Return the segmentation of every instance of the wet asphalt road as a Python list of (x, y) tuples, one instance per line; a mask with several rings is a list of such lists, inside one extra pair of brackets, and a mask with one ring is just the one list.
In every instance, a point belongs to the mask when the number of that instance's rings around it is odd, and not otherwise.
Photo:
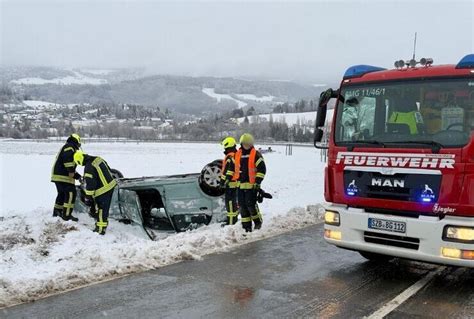
[[(159, 269), (80, 289), (27, 304), (0, 310), (1, 318), (123, 318), (314, 318), (358, 318), (370, 315), (428, 274), (439, 270), (438, 266), (399, 260), (383, 265), (366, 262), (358, 253), (335, 248), (325, 243), (321, 236), (324, 225), (320, 224), (265, 240), (247, 244), (227, 253), (210, 255), (199, 261), (186, 261)], [(474, 270), (447, 267), (419, 291), (388, 314), (386, 318), (465, 318), (474, 317)]]

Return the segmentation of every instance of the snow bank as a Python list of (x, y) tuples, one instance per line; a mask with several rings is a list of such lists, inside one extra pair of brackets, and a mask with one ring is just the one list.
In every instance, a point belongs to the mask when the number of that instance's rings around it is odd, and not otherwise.
[(130, 229), (135, 227), (111, 221), (110, 230), (105, 237), (89, 231), (93, 221), (87, 216), (81, 214), (79, 223), (65, 222), (52, 218), (49, 211), (34, 211), (32, 216), (27, 214), (5, 217), (0, 224), (0, 287), (0, 307), (34, 300), (46, 295), (83, 285), (100, 282), (106, 279), (146, 270), (154, 269), (184, 260), (198, 260), (207, 254), (226, 251), (237, 246), (317, 223), (319, 222), (318, 213), (300, 209), (294, 209), (285, 215), (265, 221), (261, 230), (248, 234), (244, 233), (240, 224), (223, 228), (216, 224), (188, 232), (171, 235), (159, 241), (154, 242), (135, 235)]

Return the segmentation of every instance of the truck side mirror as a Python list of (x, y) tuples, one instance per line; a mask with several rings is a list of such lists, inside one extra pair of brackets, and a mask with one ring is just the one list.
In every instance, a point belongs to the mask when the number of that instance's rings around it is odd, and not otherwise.
[(314, 146), (319, 149), (328, 149), (327, 143), (321, 143), (324, 133), (323, 129), (326, 121), (327, 107), (328, 102), (333, 98), (336, 98), (340, 95), (338, 90), (329, 89), (321, 93), (318, 105), (315, 126)]

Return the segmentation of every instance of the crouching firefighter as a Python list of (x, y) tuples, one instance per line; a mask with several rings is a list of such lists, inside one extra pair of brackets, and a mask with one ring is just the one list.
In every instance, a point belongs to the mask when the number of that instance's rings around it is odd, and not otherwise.
[(79, 150), (74, 155), (74, 161), (77, 165), (84, 166), (85, 192), (86, 196), (85, 203), (89, 206), (96, 205), (97, 211), (97, 217), (94, 231), (104, 236), (108, 225), (108, 216), (114, 189), (117, 184), (114, 178), (107, 163), (101, 157), (97, 157), (85, 154)]
[(242, 225), (246, 232), (252, 232), (252, 221), (253, 221), (255, 229), (260, 229), (263, 221), (262, 216), (258, 207), (257, 201), (260, 190), (261, 184), (265, 176), (266, 168), (263, 156), (254, 147), (254, 137), (250, 134), (246, 133), (241, 136), (240, 141), (241, 147), (237, 152), (235, 156), (235, 174), (234, 176), (238, 182), (238, 202)]
[(225, 203), (227, 215), (226, 225), (233, 225), (237, 223), (238, 219), (237, 191), (238, 183), (235, 177), (235, 159), (234, 159), (236, 151), (236, 140), (232, 137), (227, 137), (221, 143), (224, 148), (225, 157), (223, 161), (221, 173), (221, 186), (225, 191)]
[(79, 134), (73, 134), (68, 137), (66, 142), (57, 155), (52, 169), (51, 182), (54, 182), (57, 190), (57, 195), (54, 206), (53, 217), (57, 217), (58, 216), (65, 220), (79, 221), (76, 217), (72, 216), (72, 212), (75, 204), (76, 194), (75, 179), (81, 179), (81, 175), (76, 172), (76, 165), (74, 161), (74, 153), (81, 148), (81, 140)]

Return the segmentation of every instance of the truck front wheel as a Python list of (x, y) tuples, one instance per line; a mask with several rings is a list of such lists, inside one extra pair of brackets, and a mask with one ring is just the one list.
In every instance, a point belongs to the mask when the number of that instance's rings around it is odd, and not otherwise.
[(389, 256), (381, 254), (371, 252), (363, 251), (359, 251), (359, 254), (366, 259), (372, 262), (383, 263), (388, 262), (394, 258), (394, 257)]

